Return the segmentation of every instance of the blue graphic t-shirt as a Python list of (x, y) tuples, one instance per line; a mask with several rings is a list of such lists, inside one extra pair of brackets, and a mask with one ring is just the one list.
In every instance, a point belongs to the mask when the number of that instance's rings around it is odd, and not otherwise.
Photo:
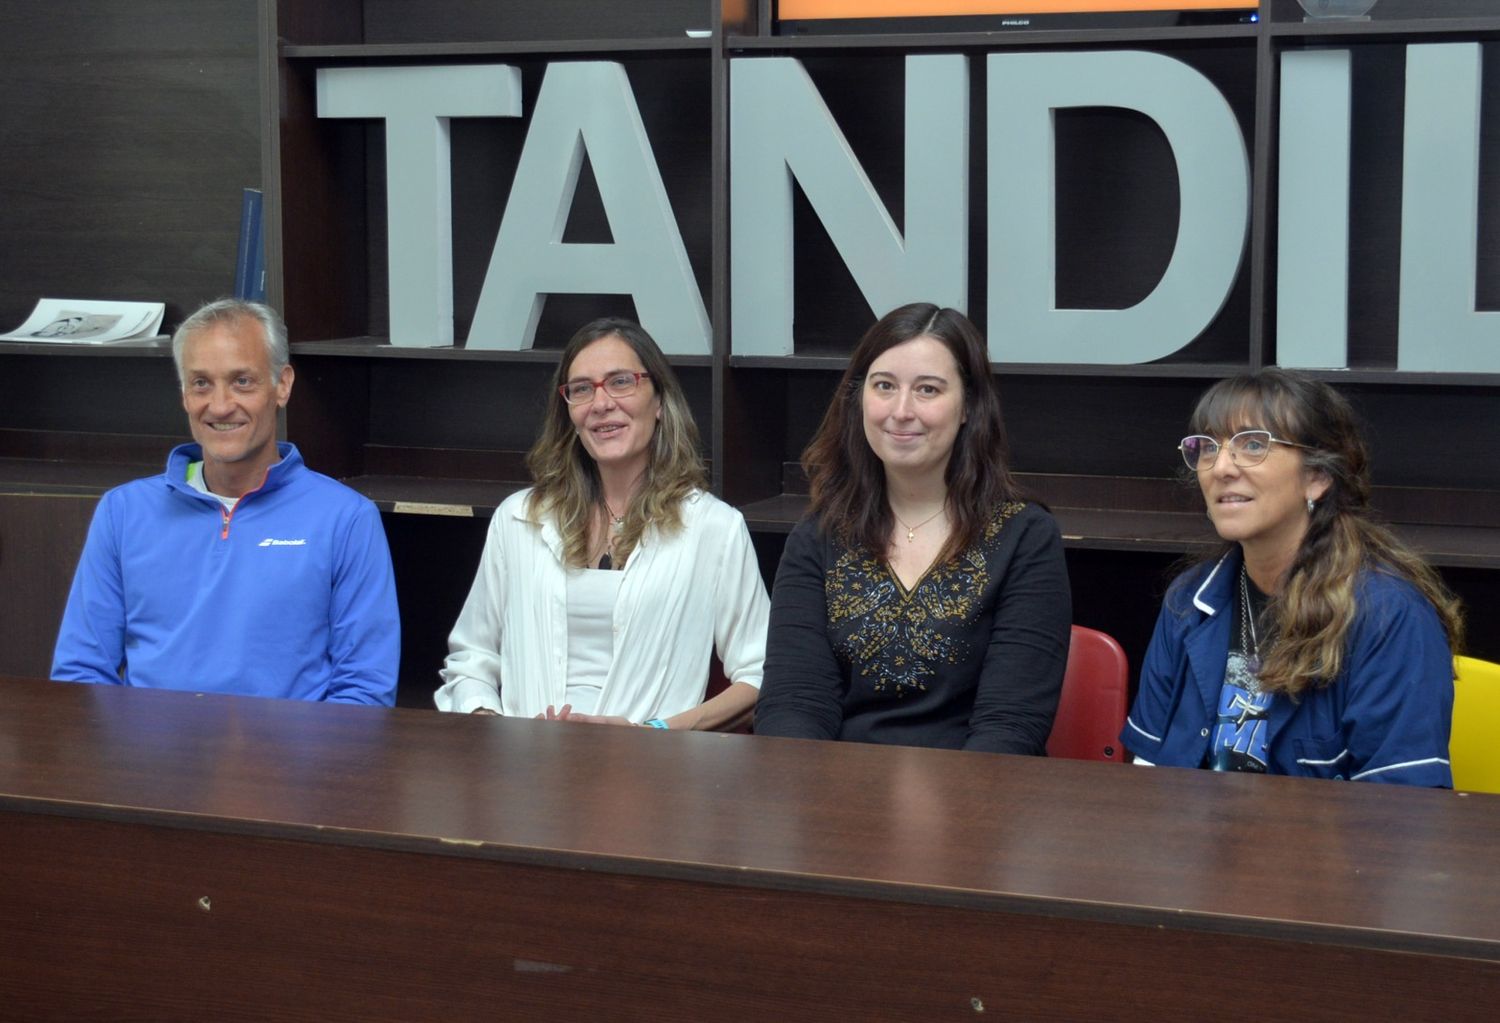
[[(1205, 765), (1212, 770), (1265, 773), (1268, 761), (1267, 750), (1268, 715), (1273, 695), (1261, 691), (1258, 677), (1259, 663), (1245, 647), (1239, 623), (1243, 621), (1240, 598), (1237, 592), (1231, 611), (1234, 623), (1224, 682), (1220, 692), (1217, 714)], [(1268, 598), (1246, 579), (1246, 584), (1250, 597), (1249, 615), (1259, 623)], [(1250, 645), (1263, 651), (1266, 645), (1263, 632), (1257, 624)]]

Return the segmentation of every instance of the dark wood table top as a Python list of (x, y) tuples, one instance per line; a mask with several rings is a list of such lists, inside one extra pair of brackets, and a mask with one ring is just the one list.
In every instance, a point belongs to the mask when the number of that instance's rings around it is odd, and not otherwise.
[(1394, 787), (758, 737), (603, 727), (0, 678), (0, 810), (66, 815), (670, 878), (1500, 960), (1500, 797)]

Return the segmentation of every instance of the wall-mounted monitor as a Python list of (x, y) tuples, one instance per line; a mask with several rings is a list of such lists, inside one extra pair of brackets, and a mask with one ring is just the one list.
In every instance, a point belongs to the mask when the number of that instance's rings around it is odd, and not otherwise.
[(1092, 27), (1250, 22), (1257, 20), (1260, 0), (778, 0), (777, 31), (781, 34), (855, 33), (863, 31), (978, 31), (1035, 28)]

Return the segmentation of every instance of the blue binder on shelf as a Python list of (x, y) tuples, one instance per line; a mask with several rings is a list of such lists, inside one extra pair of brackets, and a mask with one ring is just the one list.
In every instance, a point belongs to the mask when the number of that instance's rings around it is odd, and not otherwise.
[(234, 297), (263, 303), (265, 297), (265, 264), (262, 211), (263, 207), (263, 194), (259, 189), (245, 188), (243, 192), (235, 274)]

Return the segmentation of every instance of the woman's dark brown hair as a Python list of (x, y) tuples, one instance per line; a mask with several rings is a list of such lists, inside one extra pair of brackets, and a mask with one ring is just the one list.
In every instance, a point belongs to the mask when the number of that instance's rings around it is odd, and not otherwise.
[(960, 426), (946, 470), (947, 512), (953, 529), (938, 562), (946, 560), (974, 543), (1001, 503), (1021, 497), (1009, 470), (1008, 449), (998, 393), (991, 374), (986, 343), (979, 331), (961, 312), (927, 303), (914, 303), (895, 309), (876, 322), (859, 341), (820, 425), (803, 454), (802, 464), (811, 484), (812, 512), (822, 529), (885, 560), (894, 518), (887, 501), (884, 467), (870, 447), (863, 429), (862, 392), (870, 365), (886, 351), (917, 338), (930, 337), (946, 346), (957, 364), (964, 393), (965, 420)]

